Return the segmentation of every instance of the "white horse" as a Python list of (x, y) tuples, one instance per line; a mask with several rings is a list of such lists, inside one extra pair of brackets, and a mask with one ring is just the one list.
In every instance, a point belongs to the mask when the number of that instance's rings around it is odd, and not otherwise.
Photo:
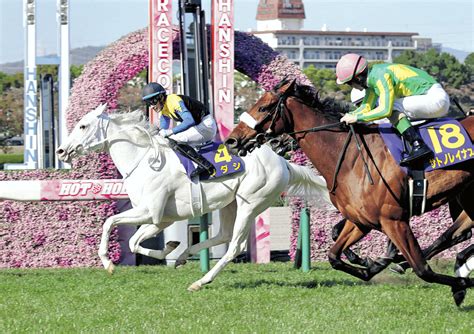
[(162, 251), (146, 249), (138, 245), (143, 241), (155, 235), (175, 222), (220, 209), (221, 228), (217, 236), (187, 249), (178, 259), (178, 263), (185, 261), (190, 254), (194, 254), (203, 249), (230, 241), (227, 252), (207, 274), (188, 288), (191, 292), (198, 290), (205, 284), (210, 283), (223, 268), (243, 250), (251, 224), (257, 216), (272, 204), (284, 190), (301, 189), (307, 194), (318, 195), (329, 203), (326, 182), (309, 168), (292, 164), (276, 154), (267, 146), (263, 146), (244, 158), (245, 171), (220, 178), (203, 181), (197, 185), (201, 188), (201, 209), (197, 211), (190, 190), (192, 184), (178, 158), (168, 144), (168, 140), (158, 135), (154, 135), (141, 111), (111, 114), (105, 113), (106, 105), (101, 105), (83, 117), (74, 128), (69, 137), (56, 151), (60, 160), (70, 162), (73, 157), (86, 154), (92, 151), (103, 151), (108, 152), (122, 176), (133, 208), (108, 218), (105, 222), (98, 254), (105, 269), (112, 273), (114, 267), (107, 255), (109, 235), (114, 226), (123, 224), (142, 225), (131, 239), (129, 243), (131, 251), (162, 259), (175, 248), (176, 244), (170, 244)]

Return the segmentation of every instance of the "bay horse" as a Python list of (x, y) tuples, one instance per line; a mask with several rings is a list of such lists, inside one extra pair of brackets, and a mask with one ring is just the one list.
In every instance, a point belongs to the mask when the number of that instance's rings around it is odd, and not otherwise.
[[(331, 201), (347, 220), (328, 255), (332, 267), (344, 271), (361, 279), (368, 280), (387, 266), (392, 260), (383, 258), (372, 267), (364, 268), (356, 267), (341, 260), (341, 253), (362, 238), (372, 229), (379, 230), (388, 236), (419, 277), (426, 281), (450, 286), (457, 306), (461, 304), (466, 294), (466, 289), (474, 285), (474, 280), (464, 277), (454, 277), (433, 272), (427, 262), (409, 225), (408, 177), (394, 160), (375, 126), (356, 124), (354, 133), (339, 120), (346, 109), (333, 99), (321, 100), (313, 88), (300, 85), (293, 81), (284, 80), (271, 91), (266, 91), (250, 110), (241, 116), (241, 120), (228, 137), (225, 142), (230, 151), (243, 154), (268, 138), (286, 133), (292, 136), (327, 182)], [(474, 216), (474, 207), (471, 202), (474, 195), (474, 159), (460, 164), (427, 173), (428, 186), (425, 212), (430, 211), (448, 202), (458, 205), (456, 220), (457, 228), (461, 226), (471, 229)], [(460, 121), (468, 132), (470, 137), (474, 138), (474, 117), (468, 117)], [(358, 141), (362, 147), (358, 150)]]
[[(110, 217), (105, 221), (98, 254), (105, 269), (112, 273), (114, 267), (107, 254), (110, 233), (113, 227), (122, 224), (141, 225), (129, 242), (131, 251), (158, 258), (162, 258), (176, 247), (176, 244), (168, 244), (164, 251), (150, 250), (140, 246), (141, 242), (157, 234), (175, 222), (220, 209), (220, 230), (218, 235), (188, 249), (179, 256), (177, 263), (183, 263), (189, 255), (198, 253), (201, 249), (229, 242), (228, 250), (212, 269), (200, 279), (189, 286), (188, 290), (193, 291), (199, 290), (204, 284), (210, 283), (223, 268), (242, 251), (245, 246), (251, 224), (259, 214), (275, 202), (283, 191), (326, 197), (329, 204), (325, 181), (309, 168), (290, 163), (275, 153), (266, 144), (244, 159), (245, 167), (240, 172), (218, 178), (213, 178), (199, 182), (189, 179), (178, 157), (172, 149), (167, 139), (155, 133), (157, 129), (149, 125), (141, 110), (125, 113), (106, 113), (107, 105), (102, 105), (86, 114), (76, 125), (66, 140), (55, 152), (61, 161), (70, 162), (74, 157), (100, 151), (109, 153), (114, 163), (124, 179), (124, 184), (132, 205), (131, 209)], [(218, 159), (226, 159), (228, 154), (223, 145), (223, 149), (218, 154)], [(199, 196), (195, 192), (191, 195), (192, 183), (198, 187)], [(195, 197), (199, 197), (200, 208), (196, 206)]]

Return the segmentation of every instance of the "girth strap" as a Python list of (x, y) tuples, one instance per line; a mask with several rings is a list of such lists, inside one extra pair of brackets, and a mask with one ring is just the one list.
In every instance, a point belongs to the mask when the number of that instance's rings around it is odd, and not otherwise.
[(410, 217), (414, 216), (418, 216), (424, 213), (425, 209), (426, 202), (427, 180), (425, 179), (424, 170), (416, 170), (410, 169), (408, 174), (412, 176), (412, 179), (409, 179), (409, 201)]

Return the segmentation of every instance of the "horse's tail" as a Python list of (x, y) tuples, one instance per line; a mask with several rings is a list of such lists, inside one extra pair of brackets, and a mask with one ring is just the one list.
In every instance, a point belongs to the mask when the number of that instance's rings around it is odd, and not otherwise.
[(293, 196), (304, 197), (312, 200), (321, 207), (327, 209), (335, 209), (332, 204), (329, 198), (329, 194), (326, 181), (322, 176), (316, 174), (310, 167), (302, 166), (287, 162), (287, 166), (290, 173), (290, 178), (287, 191), (288, 196)]

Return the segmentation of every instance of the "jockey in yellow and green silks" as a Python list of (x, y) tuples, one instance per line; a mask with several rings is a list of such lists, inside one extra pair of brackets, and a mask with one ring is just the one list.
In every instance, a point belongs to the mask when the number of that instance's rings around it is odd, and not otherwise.
[[(212, 164), (195, 151), (194, 147), (213, 140), (217, 131), (217, 127), (214, 119), (205, 105), (199, 101), (185, 95), (167, 94), (165, 89), (159, 84), (155, 82), (151, 82), (144, 87), (142, 93), (142, 99), (147, 105), (147, 106), (160, 113), (160, 129), (159, 134), (164, 137), (168, 137), (179, 144), (181, 152), (185, 151), (187, 156), (199, 165), (195, 171), (191, 176), (206, 173), (211, 175), (215, 170)], [(176, 126), (170, 128), (171, 120), (175, 122)]]
[(401, 161), (401, 165), (406, 166), (422, 160), (432, 154), (417, 132), (412, 126), (409, 120), (443, 117), (447, 115), (450, 103), (448, 95), (437, 81), (424, 71), (407, 65), (397, 64), (375, 64), (369, 72), (367, 59), (357, 54), (347, 54), (341, 58), (336, 67), (337, 84), (346, 83), (357, 89), (365, 89), (365, 96), (360, 106), (352, 112), (345, 115), (341, 120), (349, 124), (356, 122), (369, 122), (387, 118), (398, 131), (408, 140), (412, 147), (407, 157)]

